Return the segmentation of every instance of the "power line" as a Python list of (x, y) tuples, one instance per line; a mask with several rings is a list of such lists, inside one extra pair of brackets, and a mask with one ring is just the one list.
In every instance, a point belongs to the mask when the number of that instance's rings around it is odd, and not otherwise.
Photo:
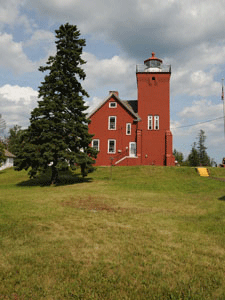
[(224, 119), (224, 117), (219, 117), (217, 118), (201, 122), (196, 123), (194, 124), (186, 125), (175, 127), (171, 127), (171, 129), (183, 128), (187, 127), (191, 127), (202, 124), (215, 121), (220, 119)]

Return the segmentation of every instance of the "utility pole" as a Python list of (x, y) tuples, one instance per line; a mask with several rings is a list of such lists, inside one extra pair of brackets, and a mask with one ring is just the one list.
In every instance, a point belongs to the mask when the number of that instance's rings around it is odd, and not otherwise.
[(222, 78), (222, 90), (221, 99), (223, 102), (223, 111), (224, 125), (224, 139), (225, 137), (225, 110), (224, 95), (224, 78)]

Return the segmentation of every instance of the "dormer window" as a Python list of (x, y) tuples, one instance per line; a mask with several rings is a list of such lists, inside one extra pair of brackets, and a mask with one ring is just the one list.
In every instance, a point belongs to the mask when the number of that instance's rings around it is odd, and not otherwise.
[(117, 102), (109, 102), (109, 108), (116, 108), (117, 106)]

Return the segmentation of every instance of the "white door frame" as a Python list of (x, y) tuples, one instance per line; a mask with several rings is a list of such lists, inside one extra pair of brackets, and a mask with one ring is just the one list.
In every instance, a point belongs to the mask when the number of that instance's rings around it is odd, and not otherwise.
[[(129, 156), (132, 157), (136, 157), (136, 142), (130, 142), (129, 145)], [(131, 153), (134, 152), (131, 150), (133, 150), (132, 147), (134, 144), (135, 146), (135, 153)]]

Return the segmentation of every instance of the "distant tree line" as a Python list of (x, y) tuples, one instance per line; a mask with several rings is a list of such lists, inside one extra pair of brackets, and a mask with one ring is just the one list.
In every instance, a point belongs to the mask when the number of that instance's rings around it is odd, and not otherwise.
[(183, 153), (178, 151), (175, 148), (173, 154), (178, 165), (189, 166), (193, 167), (198, 166), (214, 166), (215, 164), (214, 160), (209, 157), (207, 153), (207, 148), (205, 145), (206, 136), (204, 131), (200, 130), (197, 136), (197, 144), (195, 141), (192, 145), (191, 151), (190, 152), (186, 160), (184, 160), (184, 158)]

